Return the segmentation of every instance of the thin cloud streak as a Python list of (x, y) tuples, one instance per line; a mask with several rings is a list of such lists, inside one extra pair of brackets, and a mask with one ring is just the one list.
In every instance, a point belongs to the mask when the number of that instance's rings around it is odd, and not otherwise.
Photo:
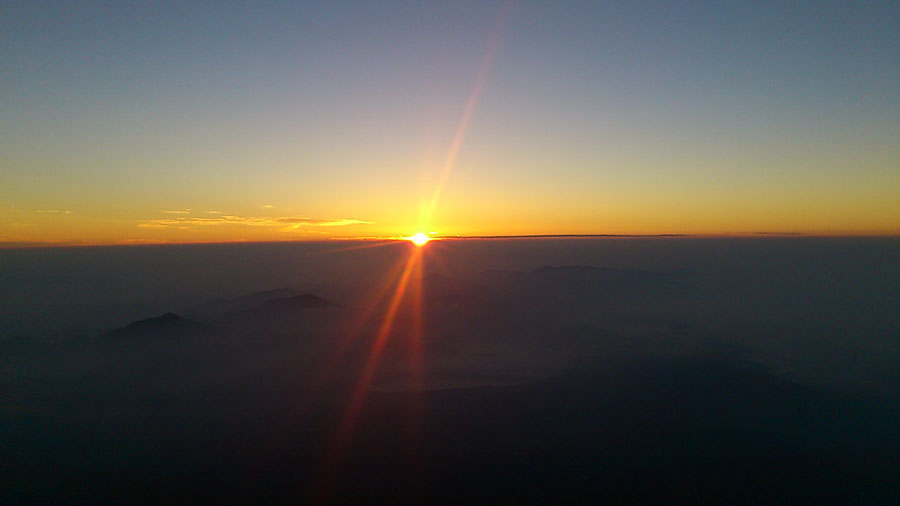
[(138, 223), (137, 227), (158, 229), (167, 228), (185, 229), (194, 226), (207, 227), (229, 225), (236, 226), (263, 227), (278, 228), (282, 230), (294, 230), (304, 227), (335, 227), (353, 225), (368, 225), (374, 222), (364, 220), (340, 218), (336, 219), (322, 219), (286, 216), (282, 217), (247, 217), (232, 215), (223, 215), (212, 217), (178, 217), (144, 220)]

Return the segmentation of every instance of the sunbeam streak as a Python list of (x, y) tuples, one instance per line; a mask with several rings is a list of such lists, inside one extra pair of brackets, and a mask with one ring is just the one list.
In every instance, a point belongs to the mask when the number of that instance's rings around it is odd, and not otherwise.
[(415, 249), (411, 254), (409, 259), (399, 280), (395, 291), (362, 370), (356, 386), (352, 394), (342, 421), (338, 427), (335, 447), (339, 453), (343, 450), (352, 434), (352, 430), (363, 404), (364, 398), (372, 379), (393, 324), (415, 266), (420, 259), (422, 254), (421, 250)]
[(433, 216), (453, 168), (466, 135), (481, 94), (486, 82), (504, 31), (507, 19), (512, 11), (512, 2), (505, 2), (501, 8), (486, 51), (481, 63), (473, 86), (459, 121), (449, 149), (442, 165), (434, 192), (424, 209), (419, 223), (425, 225), (431, 225)]
[(409, 365), (414, 376), (413, 380), (417, 385), (421, 380), (421, 357), (422, 317), (418, 313), (422, 311), (421, 298), (421, 278), (423, 259), (423, 248), (412, 249), (400, 275), (381, 324), (379, 326), (356, 383), (353, 388), (343, 414), (337, 427), (333, 441), (323, 463), (321, 485), (318, 499), (324, 500), (338, 467), (339, 462), (350, 444), (364, 404), (366, 395), (374, 377), (380, 359), (392, 330), (396, 317), (407, 294), (411, 279), (416, 279), (412, 286), (417, 293), (413, 293), (412, 309), (416, 314), (412, 315), (413, 324), (411, 350), (411, 359), (414, 363)]
[[(364, 406), (365, 398), (394, 325), (395, 319), (411, 285), (411, 327), (408, 355), (411, 385), (415, 391), (421, 389), (423, 384), (423, 344), (424, 334), (423, 265), (424, 246), (434, 238), (420, 232), (412, 236), (403, 238), (415, 245), (398, 279), (381, 324), (378, 329), (337, 427), (333, 442), (325, 458), (322, 469), (323, 477), (318, 499), (325, 500), (338, 468), (340, 460), (348, 449)], [(424, 206), (420, 218), (420, 225), (430, 230), (433, 216), (454, 167), (487, 80), (512, 6), (510, 1), (503, 5), (499, 14), (487, 48), (440, 171), (433, 194)], [(360, 249), (374, 246), (362, 245), (350, 249)], [(414, 428), (417, 422), (410, 419), (410, 427)], [(412, 406), (412, 413), (417, 412), (418, 406)]]

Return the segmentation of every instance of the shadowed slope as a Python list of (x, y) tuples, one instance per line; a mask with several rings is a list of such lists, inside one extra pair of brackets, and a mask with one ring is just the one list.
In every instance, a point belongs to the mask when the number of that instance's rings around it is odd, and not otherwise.
[(195, 335), (206, 335), (215, 331), (215, 327), (184, 318), (174, 313), (167, 313), (160, 316), (137, 321), (122, 328), (113, 330), (105, 334), (102, 338), (110, 340), (117, 340), (133, 338), (154, 337), (185, 337)]

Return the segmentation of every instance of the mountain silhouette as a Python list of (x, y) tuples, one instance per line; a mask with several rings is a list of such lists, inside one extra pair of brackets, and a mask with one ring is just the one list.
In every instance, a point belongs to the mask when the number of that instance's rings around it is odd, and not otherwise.
[(292, 288), (276, 288), (252, 293), (233, 298), (217, 298), (187, 310), (186, 315), (191, 318), (213, 321), (227, 314), (257, 309), (265, 303), (276, 299), (293, 297), (303, 294), (299, 290)]
[(311, 293), (305, 293), (296, 296), (275, 298), (267, 301), (252, 309), (228, 312), (221, 321), (223, 325), (234, 328), (246, 328), (282, 333), (295, 333), (299, 331), (309, 331), (313, 329), (335, 324), (335, 318), (339, 318), (346, 308), (338, 304), (331, 302)]
[(310, 308), (333, 307), (337, 305), (313, 294), (307, 293), (291, 297), (285, 297), (273, 299), (266, 302), (259, 307), (259, 310), (269, 312), (274, 311), (276, 312)]
[(215, 327), (184, 318), (172, 312), (158, 316), (136, 321), (122, 328), (113, 330), (105, 334), (103, 338), (114, 340), (154, 336), (169, 337), (184, 337), (192, 335), (199, 335), (208, 334), (214, 331)]

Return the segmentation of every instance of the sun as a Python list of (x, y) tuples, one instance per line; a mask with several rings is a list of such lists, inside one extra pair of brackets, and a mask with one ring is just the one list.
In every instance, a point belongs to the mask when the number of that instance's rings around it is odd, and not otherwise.
[(421, 247), (425, 245), (426, 243), (430, 241), (430, 238), (423, 233), (420, 232), (408, 238), (412, 242), (417, 246)]

